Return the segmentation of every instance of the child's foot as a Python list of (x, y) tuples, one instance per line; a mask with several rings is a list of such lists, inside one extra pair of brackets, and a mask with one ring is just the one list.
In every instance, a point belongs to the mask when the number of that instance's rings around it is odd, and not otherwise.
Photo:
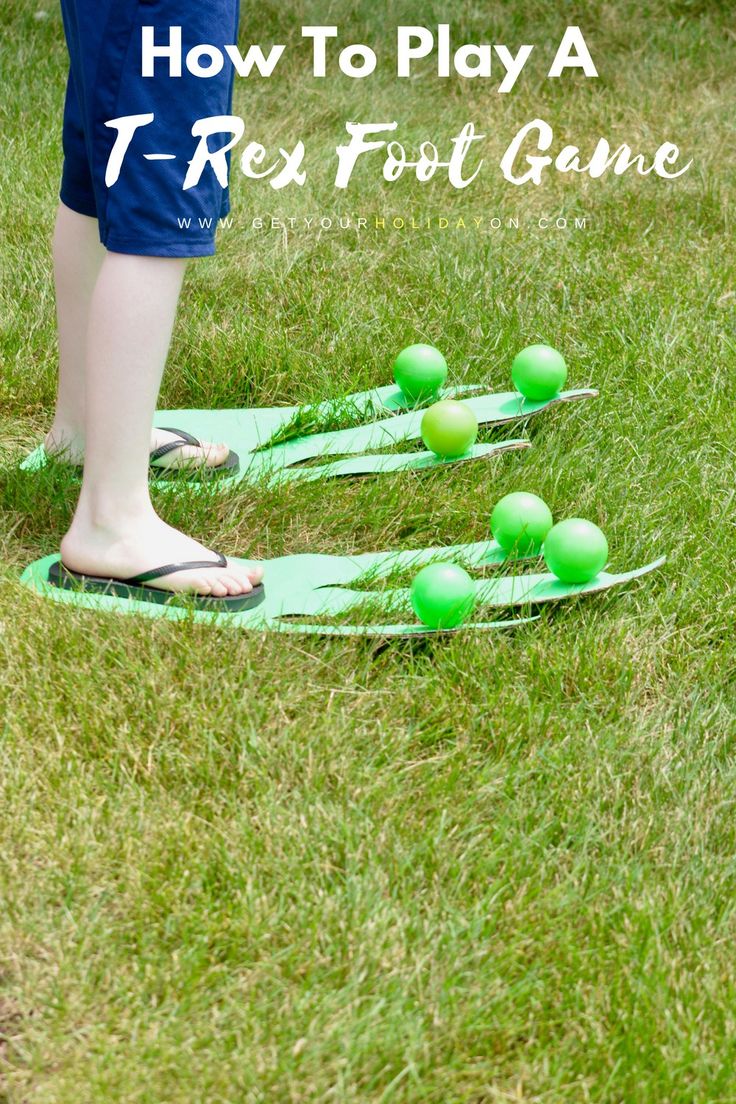
[[(174, 468), (185, 467), (189, 468), (204, 467), (216, 468), (225, 463), (230, 453), (228, 446), (222, 443), (201, 442), (199, 447), (182, 444), (155, 462), (158, 468)], [(52, 428), (45, 438), (44, 447), (47, 454), (78, 466), (84, 463), (84, 440), (75, 435), (59, 432)], [(151, 434), (150, 452), (177, 440), (176, 434), (154, 428)]]
[[(61, 562), (70, 570), (88, 575), (125, 580), (166, 565), (191, 561), (217, 562), (217, 554), (163, 522), (151, 508), (134, 518), (101, 525), (85, 519), (81, 505), (69, 531), (61, 542)], [(263, 572), (260, 567), (248, 569), (228, 562), (226, 566), (183, 571), (151, 581), (146, 584), (167, 591), (219, 598), (250, 593), (262, 580)]]

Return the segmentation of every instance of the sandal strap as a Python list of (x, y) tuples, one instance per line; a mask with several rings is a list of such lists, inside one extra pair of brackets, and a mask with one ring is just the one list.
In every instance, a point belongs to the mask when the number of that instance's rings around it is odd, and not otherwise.
[(130, 585), (140, 585), (159, 578), (184, 571), (227, 567), (227, 559), (220, 553), (215, 553), (218, 557), (217, 561), (193, 561), (166, 565), (121, 581)]
[(149, 456), (149, 463), (153, 463), (161, 459), (172, 452), (186, 445), (190, 445), (199, 448), (201, 447), (201, 443), (197, 438), (183, 430), (171, 427), (157, 427), (163, 431), (172, 433), (177, 435), (180, 440), (169, 442), (152, 451)]

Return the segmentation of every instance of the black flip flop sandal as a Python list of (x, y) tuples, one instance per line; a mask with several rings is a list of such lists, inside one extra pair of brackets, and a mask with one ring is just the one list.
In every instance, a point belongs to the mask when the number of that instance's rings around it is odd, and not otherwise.
[[(230, 451), (224, 463), (215, 467), (199, 464), (195, 461), (180, 467), (165, 467), (157, 466), (156, 461), (185, 445), (201, 448), (203, 444), (197, 438), (183, 430), (170, 427), (157, 427), (177, 436), (178, 440), (169, 442), (152, 451), (149, 456), (149, 478), (160, 481), (178, 479), (189, 480), (210, 479), (237, 475), (240, 470), (240, 461), (237, 453)], [(63, 463), (69, 463), (62, 453), (56, 456), (51, 453), (51, 459)], [(71, 464), (81, 474), (83, 470), (83, 465)]]
[(262, 584), (257, 585), (247, 594), (222, 598), (185, 593), (176, 593), (145, 585), (152, 580), (187, 570), (227, 567), (227, 559), (217, 552), (217, 561), (193, 561), (163, 566), (127, 579), (97, 577), (73, 571), (57, 560), (49, 569), (48, 580), (51, 585), (68, 590), (78, 590), (161, 604), (181, 605), (211, 612), (239, 612), (257, 607), (265, 600), (265, 590)]
[(186, 444), (200, 449), (203, 445), (197, 438), (183, 430), (171, 427), (156, 427), (162, 430), (176, 435), (179, 440), (169, 442), (152, 451), (149, 457), (150, 477), (157, 480), (176, 479), (210, 479), (225, 476), (232, 476), (238, 473), (240, 469), (239, 456), (231, 450), (224, 463), (215, 467), (199, 464), (195, 461), (180, 467), (160, 467), (155, 462)]

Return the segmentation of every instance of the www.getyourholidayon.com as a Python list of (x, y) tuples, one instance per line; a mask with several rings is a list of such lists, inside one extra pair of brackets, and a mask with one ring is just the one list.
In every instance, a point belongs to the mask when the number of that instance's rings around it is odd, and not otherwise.
[(585, 231), (590, 229), (592, 224), (591, 216), (568, 215), (557, 212), (540, 215), (518, 215), (446, 214), (418, 215), (414, 214), (322, 215), (277, 216), (273, 215), (245, 216), (230, 215), (216, 220), (209, 218), (176, 217), (177, 228), (184, 234), (211, 230), (216, 222), (216, 228), (223, 232), (262, 233), (305, 233), (320, 234), (340, 232), (389, 232), (454, 231), (480, 234), (501, 231), (520, 231), (528, 229), (566, 231)]

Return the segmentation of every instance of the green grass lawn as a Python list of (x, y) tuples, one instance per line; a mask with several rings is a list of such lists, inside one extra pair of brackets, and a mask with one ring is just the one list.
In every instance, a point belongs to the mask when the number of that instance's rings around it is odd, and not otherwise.
[[(231, 554), (272, 556), (303, 551), (355, 552), (485, 539), (493, 503), (512, 489), (541, 493), (558, 516), (587, 515), (609, 534), (612, 570), (624, 570), (668, 553), (666, 569), (625, 590), (544, 610), (540, 621), (512, 633), (387, 642), (250, 635), (185, 623), (94, 615), (43, 601), (17, 583), (27, 562), (55, 550), (74, 507), (74, 483), (60, 475), (34, 479), (16, 469), (52, 417), (56, 362), (49, 241), (59, 172), (64, 50), (57, 5), (43, 0), (0, 0), (2, 278), (0, 368), (0, 1103), (5, 1104), (488, 1104), (500, 1102), (735, 1102), (736, 915), (734, 383), (736, 272), (733, 230), (736, 52), (730, 4), (692, 0), (558, 3), (270, 0), (244, 12), (243, 43), (289, 40), (291, 52), (279, 77), (237, 87), (249, 135), (271, 146), (306, 140), (311, 171), (305, 188), (277, 192), (234, 176), (234, 227), (222, 234), (218, 257), (191, 266), (160, 405), (208, 408), (307, 402), (389, 382), (393, 355), (411, 341), (428, 340), (445, 350), (455, 379), (506, 391), (512, 354), (539, 339), (565, 351), (572, 386), (597, 386), (600, 399), (553, 411), (528, 425), (532, 450), (428, 474), (237, 490), (228, 495), (156, 499), (166, 518)], [(448, 138), (470, 119), (490, 136), (483, 179), (455, 196), (445, 182), (383, 184), (377, 162), (366, 160), (348, 193), (336, 197), (324, 158), (342, 138), (344, 120), (396, 118), (406, 143)], [(682, 180), (551, 178), (540, 188), (511, 188), (496, 167), (515, 131), (539, 114), (566, 140), (590, 150), (601, 135), (649, 151), (672, 139), (696, 164)], [(394, 25), (448, 20), (460, 36), (541, 48), (510, 95), (498, 96), (495, 82), (439, 81), (431, 72), (399, 86), (389, 65)], [(339, 22), (346, 40), (383, 44), (380, 72), (365, 82), (313, 79), (296, 35), (301, 23)], [(543, 62), (570, 21), (582, 25), (601, 77), (547, 82)], [(519, 216), (521, 230), (377, 231), (373, 218)], [(252, 217), (324, 215), (371, 219), (366, 232), (249, 231)], [(587, 230), (539, 231), (537, 217), (587, 218)]]

